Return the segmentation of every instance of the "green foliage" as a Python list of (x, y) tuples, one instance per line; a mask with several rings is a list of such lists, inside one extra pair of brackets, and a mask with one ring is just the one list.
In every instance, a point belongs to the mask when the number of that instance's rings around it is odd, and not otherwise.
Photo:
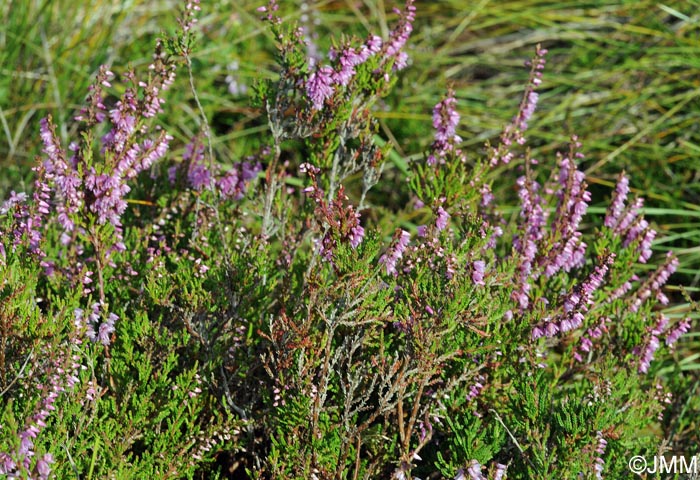
[[(571, 233), (562, 226), (570, 216), (557, 205), (573, 196), (573, 181), (558, 176), (566, 167), (551, 154), (566, 132), (548, 130), (563, 117), (577, 126), (583, 111), (551, 106), (554, 93), (566, 98), (566, 77), (558, 71), (544, 93), (544, 112), (527, 146), (512, 145), (513, 163), (493, 166), (476, 148), (513, 114), (513, 76), (488, 75), (483, 91), (470, 92), (461, 80), (452, 87), (463, 102), (472, 129), (487, 127), (485, 135), (438, 141), (426, 116), (443, 82), (430, 82), (424, 93), (413, 85), (420, 76), (438, 77), (449, 55), (466, 55), (455, 45), (463, 27), (446, 37), (434, 59), (422, 52), (436, 30), (420, 18), (416, 68), (405, 74), (394, 71), (397, 59), (383, 52), (355, 65), (351, 79), (314, 104), (308, 91), (311, 75), (318, 73), (294, 24), (298, 11), (263, 28), (245, 5), (223, 3), (203, 16), (201, 30), (180, 30), (166, 41), (168, 52), (183, 59), (160, 118), (137, 118), (139, 141), (165, 129), (174, 136), (167, 159), (128, 180), (127, 207), (117, 222), (99, 220), (91, 193), (70, 217), (77, 225), (66, 242), (57, 206), (66, 204), (55, 177), (38, 174), (54, 192), (47, 215), (34, 199), (13, 204), (0, 217), (0, 455), (25, 477), (40, 478), (46, 461), (56, 478), (411, 478), (446, 478), (485, 465), (490, 479), (506, 464), (509, 478), (595, 478), (601, 464), (606, 478), (626, 478), (631, 455), (655, 455), (666, 441), (681, 449), (696, 434), (694, 362), (660, 355), (674, 352), (663, 346), (646, 371), (641, 361), (653, 339), (663, 344), (657, 287), (643, 296), (658, 268), (639, 265), (641, 243), (602, 225), (602, 215), (587, 216), (578, 232), (589, 247), (580, 264), (542, 274)], [(60, 106), (57, 138), (80, 140), (78, 172), (111, 175), (125, 156), (104, 148), (105, 126), (72, 127), (66, 106)], [(540, 182), (543, 209), (551, 214), (535, 244), (540, 256), (529, 259), (521, 246), (530, 233), (519, 176), (524, 172), (526, 189)], [(28, 34), (51, 24), (46, 9), (69, 7), (50, 1), (38, 10), (38, 27), (27, 22), (34, 5), (13, 9), (2, 41), (12, 38), (28, 52), (38, 50)], [(511, 21), (560, 23), (553, 6), (517, 16), (520, 4), (510, 2), (501, 13)], [(223, 78), (240, 75), (256, 82), (251, 98), (226, 98)], [(493, 12), (474, 7), (472, 31), (498, 34)], [(24, 139), (26, 152), (38, 153), (41, 136), (8, 133), (11, 159)], [(573, 307), (582, 325), (536, 336), (536, 329), (568, 319)], [(585, 291), (603, 264), (607, 270), (586, 301), (567, 308), (567, 301)], [(137, 46), (118, 50), (135, 57), (154, 31), (148, 18)], [(228, 194), (220, 181), (239, 167), (240, 192)], [(57, 38), (62, 63), (74, 57), (69, 46), (84, 37)], [(0, 82), (0, 92), (14, 102), (28, 86)], [(367, 33), (354, 24), (354, 34), (333, 47), (360, 46)], [(206, 73), (207, 67), (245, 58), (243, 69)], [(104, 100), (112, 109), (126, 89), (116, 81)], [(79, 104), (89, 82), (77, 79), (72, 103)], [(40, 250), (34, 247), (30, 221), (41, 223)], [(603, 205), (608, 194), (591, 187), (595, 204)], [(396, 19), (377, 12), (377, 23), (393, 25)], [(192, 179), (206, 169), (210, 177), (199, 186)], [(588, 69), (597, 57), (584, 55), (578, 62)], [(8, 65), (19, 62), (17, 52), (5, 52)], [(668, 399), (667, 388), (692, 394)], [(336, 7), (330, 4), (319, 14), (328, 20)], [(601, 171), (609, 159), (589, 168), (589, 174)], [(422, 113), (409, 119), (408, 111), (420, 104)], [(651, 25), (656, 33), (669, 28), (664, 22)], [(528, 304), (518, 301), (526, 282)], [(588, 180), (605, 184), (608, 174)], [(106, 335), (110, 314), (118, 317)], [(475, 59), (465, 67), (475, 76)], [(629, 281), (631, 291), (615, 295)], [(593, 139), (592, 151), (606, 149)], [(645, 174), (635, 169), (632, 184)], [(134, 70), (148, 70), (140, 59)], [(234, 27), (221, 29), (223, 17)]]

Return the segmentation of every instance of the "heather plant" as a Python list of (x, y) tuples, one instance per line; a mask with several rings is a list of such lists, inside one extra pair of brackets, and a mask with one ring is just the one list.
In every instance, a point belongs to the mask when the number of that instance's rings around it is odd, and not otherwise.
[[(588, 207), (594, 200), (579, 165), (586, 147), (573, 135), (568, 148), (550, 158), (534, 158), (528, 146), (528, 124), (536, 111), (548, 51), (536, 46), (521, 103), (495, 143), (486, 145), (480, 157), (463, 150), (458, 100), (450, 87), (432, 112), (433, 142), (421, 158), (409, 160), (405, 171), (386, 176), (390, 145), (380, 143), (376, 111), (410, 61), (406, 49), (418, 11), (412, 0), (405, 1), (386, 36), (342, 37), (326, 55), (310, 47), (308, 31), (281, 18), (275, 0), (257, 9), (276, 38), (278, 75), (255, 83), (255, 101), (268, 126), (258, 149), (241, 158), (225, 158), (212, 148), (214, 137), (191, 64), (197, 41), (197, 1), (183, 3), (176, 36), (157, 41), (148, 70), (101, 68), (75, 121), (80, 125), (74, 141), (64, 147), (51, 117), (41, 123), (43, 155), (37, 165), (35, 189), (29, 194), (12, 192), (1, 208), (0, 267), (1, 391), (0, 472), (11, 478), (459, 478), (620, 478), (628, 475), (628, 457), (661, 452), (668, 393), (658, 377), (659, 359), (691, 328), (689, 319), (672, 320), (658, 308), (669, 302), (663, 288), (679, 264), (673, 253), (657, 259), (650, 249), (657, 233), (642, 213), (642, 200), (631, 196), (629, 178), (621, 172), (602, 221), (589, 222)], [(178, 71), (185, 77), (200, 116), (198, 132), (175, 154), (173, 137), (157, 125), (158, 116)], [(399, 216), (382, 205), (377, 187), (405, 199)], [(516, 191), (516, 210), (493, 192)]]

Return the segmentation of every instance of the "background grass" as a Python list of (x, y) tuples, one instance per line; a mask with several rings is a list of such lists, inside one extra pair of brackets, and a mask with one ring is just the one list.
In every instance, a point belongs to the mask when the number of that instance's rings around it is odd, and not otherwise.
[[(513, 116), (528, 72), (522, 66), (539, 42), (550, 50), (538, 112), (531, 123), (529, 137), (533, 155), (546, 166), (574, 133), (582, 141), (586, 155), (583, 166), (594, 194), (594, 213), (602, 213), (617, 174), (623, 169), (631, 176), (632, 191), (647, 198), (646, 214), (660, 233), (653, 248), (660, 254), (671, 248), (679, 255), (680, 269), (671, 281), (695, 296), (700, 284), (700, 28), (700, 2), (498, 0), (445, 0), (438, 2), (417, 2), (418, 16), (411, 44), (412, 63), (379, 113), (382, 140), (394, 143), (394, 162), (384, 173), (390, 178), (409, 158), (418, 159), (432, 138), (430, 110), (450, 84), (455, 88), (462, 117), (459, 132), (470, 155), (480, 155), (485, 141), (496, 138), (502, 125)], [(50, 113), (58, 122), (62, 139), (67, 143), (73, 132), (71, 122), (99, 65), (107, 63), (122, 73), (129, 64), (144, 72), (156, 35), (174, 28), (178, 2), (165, 0), (79, 0), (11, 0), (0, 5), (0, 197), (12, 190), (30, 190), (32, 164), (40, 151), (39, 120)], [(219, 161), (235, 160), (259, 144), (258, 134), (267, 128), (259, 110), (251, 107), (249, 98), (254, 78), (275, 76), (273, 40), (254, 10), (262, 1), (224, 0), (202, 4), (201, 35), (194, 57), (196, 86), (215, 133), (214, 145)], [(331, 35), (341, 31), (364, 36), (369, 30), (386, 34), (393, 19), (391, 0), (280, 2), (286, 20), (302, 21), (322, 53), (328, 51)], [(680, 445), (698, 444), (700, 365), (700, 336), (696, 327), (669, 361), (664, 378), (678, 393), (666, 437)], [(168, 94), (161, 124), (176, 138), (175, 153), (197, 130), (197, 114), (183, 74)], [(698, 317), (676, 287), (670, 287), (674, 293), (668, 315)], [(229, 76), (249, 89), (245, 94), (231, 94), (227, 80)], [(378, 208), (392, 210), (392, 197), (373, 196)]]

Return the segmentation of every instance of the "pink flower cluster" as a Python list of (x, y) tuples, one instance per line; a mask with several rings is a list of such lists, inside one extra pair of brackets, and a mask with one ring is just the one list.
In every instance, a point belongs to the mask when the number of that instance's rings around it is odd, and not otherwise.
[(667, 302), (667, 300), (661, 291), (661, 289), (678, 267), (678, 259), (669, 251), (665, 262), (653, 272), (650, 276), (640, 287), (635, 293), (631, 300), (630, 311), (637, 312), (644, 302), (652, 296), (662, 300), (662, 303)]
[(82, 309), (75, 309), (74, 314), (76, 323), (82, 324), (85, 330), (85, 335), (93, 342), (100, 342), (107, 347), (111, 342), (111, 335), (115, 330), (115, 322), (120, 318), (115, 314), (105, 312), (106, 316), (106, 320), (100, 321), (103, 314), (100, 312), (105, 310), (106, 306), (98, 302), (94, 302), (91, 308), (91, 312), (86, 316)]
[[(46, 426), (51, 412), (56, 410), (55, 404), (61, 394), (70, 390), (79, 382), (78, 371), (87, 368), (80, 364), (80, 356), (76, 354), (71, 354), (70, 350), (78, 348), (82, 342), (77, 334), (73, 334), (67, 352), (62, 352), (56, 359), (52, 361), (48, 375), (49, 383), (45, 385), (41, 384), (36, 387), (43, 395), (36, 412), (27, 420), (25, 429), (18, 433), (19, 447), (13, 452), (0, 452), (0, 475), (5, 475), (9, 478), (33, 478), (41, 480), (48, 479), (51, 471), (50, 466), (54, 461), (53, 455), (47, 453), (38, 458), (32, 470), (32, 459), (35, 455), (35, 440)], [(75, 331), (79, 329), (78, 324)]]
[[(489, 480), (487, 476), (482, 473), (482, 465), (476, 460), (472, 460), (466, 471), (460, 469), (454, 479), (455, 480)], [(495, 467), (491, 480), (500, 480), (504, 479), (507, 472), (507, 466), (499, 463)]]
[(600, 321), (599, 324), (591, 328), (587, 329), (586, 334), (581, 336), (577, 351), (575, 351), (573, 355), (576, 361), (583, 362), (583, 357), (591, 352), (595, 340), (602, 338), (603, 334), (608, 331), (607, 324), (611, 320), (607, 317), (603, 317)]
[(380, 257), (379, 262), (380, 264), (384, 265), (387, 274), (392, 275), (397, 275), (397, 263), (402, 257), (410, 241), (410, 236), (409, 232), (399, 229), (398, 228), (394, 235), (393, 242), (387, 251)]
[(582, 236), (579, 225), (591, 199), (585, 180), (585, 174), (577, 169), (574, 160), (582, 157), (578, 150), (581, 145), (574, 135), (568, 155), (559, 155), (558, 173), (557, 206), (550, 228), (547, 230), (547, 214), (544, 200), (539, 194), (540, 186), (532, 177), (530, 166), (532, 161), (528, 160), (526, 174), (518, 180), (521, 208), (520, 217), (523, 222), (514, 240), (515, 250), (518, 254), (518, 282), (512, 296), (522, 310), (529, 306), (530, 282), (535, 280), (543, 274), (548, 277), (552, 277), (562, 269), (567, 272), (582, 266), (585, 260), (586, 244), (581, 240)]
[[(434, 211), (436, 218), (435, 217), (434, 229), (430, 229), (429, 225), (421, 225), (417, 227), (417, 232), (419, 237), (426, 237), (429, 232), (435, 233), (443, 231), (447, 226), (451, 215), (446, 211), (442, 205), (439, 205)], [(418, 200), (417, 208), (422, 208), (424, 205), (422, 201)], [(444, 196), (438, 200), (442, 204), (445, 200)]]
[(177, 18), (181, 28), (184, 33), (188, 33), (194, 26), (198, 21), (195, 15), (201, 9), (199, 5), (200, 0), (187, 0), (185, 3), (184, 11), (181, 18)]
[[(219, 165), (211, 167), (205, 164), (205, 146), (198, 137), (185, 146), (185, 151), (182, 157), (183, 162), (168, 168), (168, 178), (171, 185), (175, 184), (179, 175), (183, 176), (190, 187), (196, 191), (213, 188), (225, 198), (231, 198), (239, 201), (246, 193), (248, 183), (255, 178), (262, 169), (262, 165), (254, 155), (243, 161), (237, 163), (223, 173), (219, 173)], [(268, 150), (264, 149), (260, 155), (265, 155)]]
[(348, 85), (356, 73), (355, 68), (364, 63), (371, 57), (381, 53), (383, 62), (393, 61), (393, 69), (403, 69), (407, 63), (407, 54), (402, 50), (412, 30), (412, 24), (415, 18), (415, 7), (412, 0), (408, 0), (403, 11), (395, 10), (401, 17), (399, 26), (391, 32), (389, 39), (384, 43), (381, 38), (375, 35), (371, 35), (360, 48), (348, 46), (339, 51), (331, 50), (330, 59), (334, 61), (334, 66), (325, 65), (317, 67), (306, 80), (305, 89), (313, 110), (319, 110), (323, 109), (325, 102), (335, 94), (337, 90)]
[(517, 287), (513, 290), (512, 297), (523, 310), (529, 306), (530, 280), (538, 250), (538, 244), (544, 237), (548, 213), (543, 207), (544, 201), (539, 194), (540, 185), (528, 175), (520, 177), (517, 181), (518, 191), (521, 206), (520, 211), (520, 217), (524, 222), (520, 229), (521, 233), (514, 237), (514, 247), (518, 255), (518, 278)]
[(365, 231), (360, 222), (361, 216), (352, 205), (348, 204), (349, 199), (344, 192), (344, 186), (341, 185), (335, 199), (329, 203), (325, 200), (323, 191), (318, 185), (317, 175), (321, 172), (319, 168), (308, 163), (304, 163), (299, 167), (300, 172), (308, 175), (312, 180), (312, 185), (305, 188), (304, 192), (314, 199), (316, 206), (316, 214), (323, 222), (328, 227), (322, 239), (318, 242), (320, 254), (329, 262), (333, 263), (333, 255), (336, 248), (338, 239), (349, 243), (353, 249), (357, 249), (364, 237)]
[(403, 49), (413, 29), (413, 23), (415, 19), (416, 8), (414, 5), (414, 0), (407, 0), (403, 11), (396, 8), (392, 11), (401, 17), (399, 26), (391, 32), (385, 49), (384, 56), (385, 61), (394, 61), (393, 66), (394, 70), (402, 70), (407, 64), (408, 56)]
[(634, 244), (639, 255), (638, 261), (645, 264), (652, 255), (651, 244), (656, 236), (656, 232), (643, 217), (638, 214), (643, 205), (643, 200), (639, 197), (625, 207), (629, 191), (629, 182), (624, 172), (620, 174), (612, 201), (607, 211), (604, 222), (605, 226), (613, 230), (616, 235), (624, 237), (623, 244), (624, 248)]
[(544, 272), (547, 277), (551, 277), (562, 269), (568, 272), (583, 265), (585, 257), (586, 244), (581, 241), (581, 234), (579, 230), (579, 225), (591, 199), (590, 192), (586, 189), (585, 174), (576, 168), (573, 158), (580, 159), (582, 156), (578, 150), (581, 146), (575, 135), (572, 139), (570, 155), (559, 158), (559, 180), (560, 188), (557, 192), (558, 203), (553, 227), (555, 239), (554, 243), (543, 262)]
[[(521, 134), (527, 129), (528, 123), (536, 108), (539, 96), (535, 89), (541, 85), (542, 79), (542, 74), (546, 62), (545, 57), (547, 50), (542, 48), (538, 45), (536, 50), (535, 56), (531, 62), (527, 62), (525, 65), (531, 67), (531, 71), (529, 81), (518, 112), (512, 123)], [(523, 140), (518, 139), (521, 143)]]
[(534, 340), (543, 336), (551, 337), (558, 333), (565, 333), (572, 330), (580, 328), (583, 324), (584, 314), (593, 303), (593, 293), (602, 286), (603, 280), (614, 260), (615, 255), (611, 253), (598, 265), (594, 269), (584, 281), (578, 285), (565, 297), (562, 305), (563, 313), (557, 321), (546, 321), (542, 324), (534, 327), (530, 338)]
[(603, 478), (602, 474), (604, 467), (604, 461), (602, 457), (604, 455), (607, 445), (607, 441), (603, 436), (602, 432), (598, 431), (597, 434), (598, 443), (597, 443), (595, 451), (597, 455), (595, 459), (594, 470), (596, 476), (596, 480), (602, 480)]
[(49, 187), (36, 190), (44, 195), (37, 203), (40, 212), (42, 208), (49, 209), (49, 192), (53, 194), (53, 205), (57, 212), (57, 218), (64, 230), (61, 238), (62, 244), (69, 245), (74, 239), (76, 214), (84, 207), (95, 215), (98, 224), (111, 223), (115, 228), (115, 248), (121, 250), (121, 217), (127, 206), (125, 197), (131, 189), (127, 184), (141, 172), (147, 170), (167, 152), (172, 137), (161, 131), (153, 138), (149, 138), (141, 122), (154, 116), (159, 111), (164, 100), (159, 96), (172, 83), (174, 76), (172, 68), (163, 61), (161, 48), (157, 48), (151, 68), (156, 74), (147, 82), (138, 82), (133, 72), (127, 72), (124, 76), (128, 86), (112, 110), (106, 111), (103, 89), (111, 86), (112, 73), (102, 66), (88, 97), (89, 104), (76, 119), (83, 121), (87, 128), (109, 120), (111, 128), (101, 139), (102, 162), (95, 161), (91, 156), (92, 146), (87, 136), (79, 143), (70, 143), (69, 150), (73, 152), (69, 160), (61, 147), (50, 117), (41, 121), (41, 136), (46, 157), (39, 180)]
[(675, 328), (671, 329), (668, 328), (669, 318), (659, 313), (657, 322), (654, 327), (650, 330), (648, 339), (645, 344), (635, 349), (635, 353), (640, 356), (638, 369), (640, 373), (647, 373), (656, 351), (660, 346), (660, 337), (664, 334), (666, 334), (665, 342), (668, 347), (672, 346), (682, 335), (690, 330), (690, 320), (687, 318), (677, 324)]
[[(433, 112), (433, 127), (435, 130), (434, 141), (431, 147), (432, 153), (427, 157), (427, 165), (444, 164), (446, 155), (450, 152), (455, 150), (455, 145), (463, 141), (456, 133), (456, 129), (459, 124), (460, 116), (456, 108), (456, 100), (453, 90), (449, 90), (447, 96), (442, 101), (435, 105)], [(462, 152), (457, 151), (458, 154)]]
[(510, 148), (514, 142), (521, 145), (525, 143), (524, 133), (528, 126), (528, 122), (534, 113), (539, 99), (539, 95), (535, 90), (541, 85), (542, 79), (542, 73), (546, 62), (544, 58), (548, 51), (537, 45), (535, 55), (532, 61), (526, 62), (526, 66), (530, 67), (530, 73), (529, 80), (517, 113), (510, 124), (506, 125), (500, 136), (500, 145), (489, 148), (489, 162), (492, 166), (496, 166), (500, 164), (508, 164), (513, 158), (513, 154)]

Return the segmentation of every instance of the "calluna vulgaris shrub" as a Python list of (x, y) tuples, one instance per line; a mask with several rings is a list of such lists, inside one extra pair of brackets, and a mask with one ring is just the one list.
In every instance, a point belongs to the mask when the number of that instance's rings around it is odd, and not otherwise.
[[(527, 124), (536, 107), (547, 50), (537, 47), (521, 105), (495, 145), (487, 145), (483, 158), (470, 158), (460, 149), (458, 104), (451, 90), (433, 110), (434, 141), (421, 161), (410, 162), (406, 178), (381, 179), (388, 149), (377, 145), (375, 110), (409, 60), (404, 50), (417, 9), (407, 0), (388, 37), (342, 38), (323, 61), (309, 62), (304, 31), (280, 21), (274, 1), (259, 9), (277, 39), (279, 77), (256, 84), (256, 100), (267, 116), (266, 147), (244, 159), (215, 158), (207, 123), (180, 155), (170, 154), (173, 138), (155, 124), (177, 71), (189, 76), (198, 2), (191, 0), (182, 11), (178, 37), (158, 42), (150, 69), (116, 74), (102, 67), (77, 118), (79, 133), (68, 146), (60, 143), (51, 117), (40, 124), (44, 153), (37, 165), (33, 194), (12, 193), (2, 206), (0, 257), (0, 471), (8, 478), (437, 478), (480, 479), (625, 478), (628, 457), (657, 451), (659, 439), (652, 433), (669, 397), (654, 376), (654, 357), (690, 328), (688, 319), (675, 324), (655, 309), (668, 301), (661, 289), (678, 264), (671, 253), (642, 275), (636, 265), (649, 262), (655, 232), (640, 213), (643, 200), (630, 197), (628, 179), (621, 173), (603, 222), (584, 223), (591, 194), (577, 165), (583, 154), (577, 138), (555, 159), (532, 159), (526, 145)], [(370, 190), (377, 185), (412, 199), (404, 208), (416, 222), (388, 226), (394, 216)], [(520, 212), (513, 212), (491, 192), (517, 191)]]

